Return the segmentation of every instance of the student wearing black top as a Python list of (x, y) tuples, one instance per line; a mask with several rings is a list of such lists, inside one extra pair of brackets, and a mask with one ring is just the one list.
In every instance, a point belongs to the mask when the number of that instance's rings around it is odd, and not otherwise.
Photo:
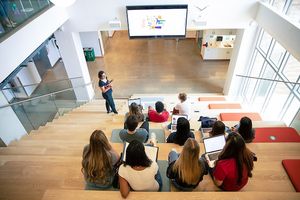
[(176, 128), (177, 130), (169, 135), (167, 139), (167, 143), (173, 143), (178, 144), (181, 146), (183, 145), (188, 138), (195, 138), (194, 134), (190, 131), (190, 126), (189, 122), (186, 118), (182, 117), (180, 117), (179, 119), (178, 117)]
[(167, 177), (171, 179), (172, 182), (175, 187), (181, 190), (188, 191), (195, 189), (202, 180), (204, 175), (208, 174), (205, 165), (205, 160), (202, 158), (199, 159), (200, 149), (199, 145), (195, 139), (188, 138), (185, 143), (182, 151), (179, 155), (175, 150), (170, 151), (168, 159), (169, 165), (167, 169)]
[[(102, 95), (103, 97), (106, 101), (106, 107), (107, 113), (113, 112), (116, 114), (118, 114), (118, 113), (115, 108), (115, 104), (112, 95), (112, 84), (111, 86), (112, 79), (111, 81), (107, 80), (107, 77), (104, 71), (99, 71), (98, 75), (99, 81), (99, 86), (102, 92)], [(110, 109), (111, 107), (111, 111)]]
[(236, 132), (238, 132), (243, 138), (246, 143), (251, 143), (255, 137), (255, 129), (252, 128), (252, 121), (251, 119), (247, 117), (244, 117), (240, 119), (240, 123), (234, 127), (233, 126), (233, 131)]

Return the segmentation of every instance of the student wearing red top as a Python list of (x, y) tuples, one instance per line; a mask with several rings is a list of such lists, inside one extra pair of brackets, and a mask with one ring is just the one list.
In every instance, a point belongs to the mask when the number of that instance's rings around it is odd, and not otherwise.
[(248, 177), (252, 177), (252, 172), (254, 164), (253, 165), (254, 158), (254, 154), (246, 147), (244, 139), (237, 133), (232, 132), (228, 136), (226, 143), (222, 151), (219, 155), (218, 162), (217, 160), (214, 170), (213, 168), (212, 176), (215, 184), (223, 190), (228, 191), (237, 191), (241, 189), (246, 185), (248, 181)]
[(148, 113), (149, 121), (156, 122), (165, 122), (167, 121), (169, 117), (169, 113), (164, 108), (164, 104), (162, 102), (158, 101), (155, 104), (155, 111), (150, 105), (148, 108)]

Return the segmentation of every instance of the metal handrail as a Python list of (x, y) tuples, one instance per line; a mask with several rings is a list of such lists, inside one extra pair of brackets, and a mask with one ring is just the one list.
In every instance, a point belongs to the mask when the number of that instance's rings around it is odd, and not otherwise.
[(287, 81), (279, 80), (271, 79), (267, 78), (253, 77), (254, 76), (239, 75), (237, 74), (236, 76), (245, 78), (249, 78), (253, 79), (262, 80), (271, 81), (285, 83), (299, 85), (300, 83)]
[(13, 89), (18, 88), (28, 87), (31, 86), (43, 84), (52, 83), (63, 81), (68, 80), (72, 80), (76, 79), (83, 78), (82, 76), (80, 77), (68, 78), (64, 79), (54, 80), (50, 81), (52, 80), (46, 82), (42, 82), (38, 83), (25, 85), (14, 87), (7, 88), (3, 88), (2, 91), (5, 90)]
[(11, 106), (21, 104), (25, 102), (27, 102), (33, 100), (39, 99), (44, 97), (51, 96), (55, 94), (67, 91), (74, 90), (74, 89), (82, 87), (93, 84), (93, 82), (89, 82), (89, 83), (74, 87), (66, 89), (65, 89), (58, 91), (43, 95), (35, 97), (21, 101), (14, 103), (8, 104), (1, 106), (0, 105), (0, 109)]

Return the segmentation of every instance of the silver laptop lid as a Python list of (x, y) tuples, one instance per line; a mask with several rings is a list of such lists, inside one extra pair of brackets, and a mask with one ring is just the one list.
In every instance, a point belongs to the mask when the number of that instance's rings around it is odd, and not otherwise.
[(172, 121), (170, 122), (174, 125), (178, 124), (177, 123), (178, 118), (183, 117), (187, 119), (188, 119), (188, 116), (186, 115), (172, 115), (172, 119), (171, 117)]
[(137, 105), (141, 105), (141, 99), (139, 98), (136, 98), (132, 99), (128, 99), (128, 105), (129, 107), (132, 103), (136, 103)]
[(203, 141), (205, 149), (205, 152), (208, 153), (222, 150), (225, 145), (226, 141), (225, 139), (225, 135), (220, 135), (216, 136), (207, 138), (204, 138)]

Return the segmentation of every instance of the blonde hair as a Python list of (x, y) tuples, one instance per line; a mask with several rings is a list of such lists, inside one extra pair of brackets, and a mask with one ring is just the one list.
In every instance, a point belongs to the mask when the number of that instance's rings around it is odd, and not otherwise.
[(112, 158), (110, 153), (108, 152), (112, 149), (103, 131), (99, 130), (95, 130), (90, 137), (90, 143), (83, 155), (82, 166), (82, 172), (85, 174), (87, 181), (91, 182), (95, 182), (103, 184), (108, 184), (107, 175), (112, 173)]
[(199, 161), (199, 157), (200, 149), (199, 145), (195, 139), (189, 138), (185, 143), (182, 151), (179, 157), (175, 162), (173, 167), (173, 171), (178, 173), (179, 177), (184, 183), (191, 184), (197, 184), (199, 181), (200, 177), (203, 173), (203, 169)]

